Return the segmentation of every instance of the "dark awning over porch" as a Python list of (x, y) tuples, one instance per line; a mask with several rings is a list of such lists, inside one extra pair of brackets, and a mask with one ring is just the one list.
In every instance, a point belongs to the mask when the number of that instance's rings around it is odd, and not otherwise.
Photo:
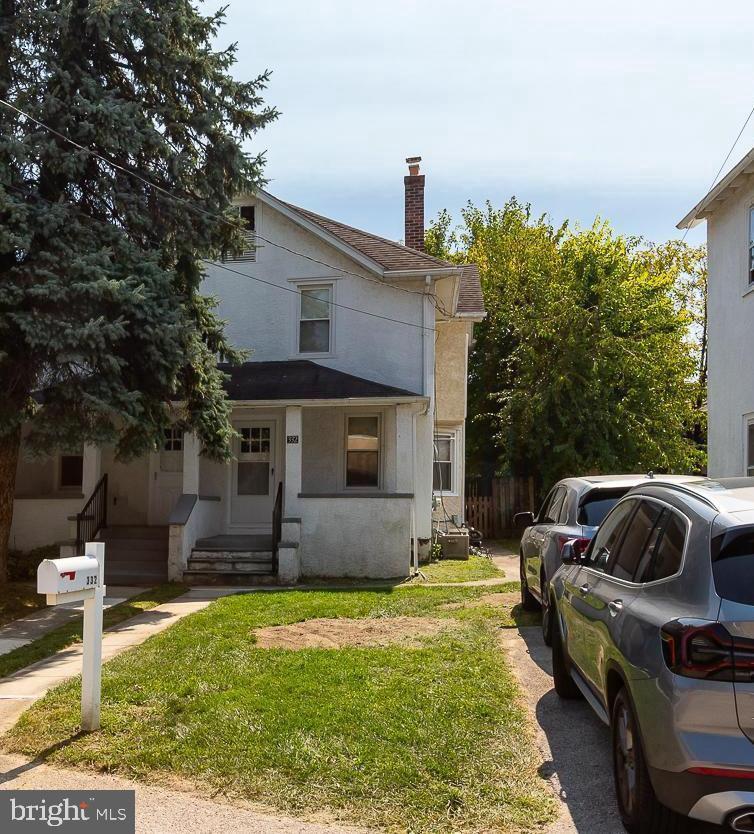
[(323, 366), (308, 360), (292, 360), (268, 362), (250, 362), (234, 367), (223, 364), (220, 368), (231, 377), (225, 386), (230, 400), (252, 401), (322, 399), (376, 398), (385, 397), (414, 397), (421, 396), (409, 391), (378, 383)]

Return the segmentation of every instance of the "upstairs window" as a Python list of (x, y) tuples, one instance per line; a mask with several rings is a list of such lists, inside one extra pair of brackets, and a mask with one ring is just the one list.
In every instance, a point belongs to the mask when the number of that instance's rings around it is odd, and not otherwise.
[(237, 262), (239, 261), (256, 262), (255, 211), (255, 206), (251, 205), (239, 206), (239, 216), (241, 223), (246, 229), (244, 235), (246, 240), (243, 251), (237, 255), (227, 253), (223, 255), (223, 261)]
[(748, 280), (750, 287), (754, 282), (754, 205), (749, 210), (749, 268), (749, 275)]
[(298, 353), (326, 354), (331, 352), (332, 335), (331, 331), (332, 309), (332, 286), (322, 286), (320, 287), (305, 287), (300, 290), (300, 307)]

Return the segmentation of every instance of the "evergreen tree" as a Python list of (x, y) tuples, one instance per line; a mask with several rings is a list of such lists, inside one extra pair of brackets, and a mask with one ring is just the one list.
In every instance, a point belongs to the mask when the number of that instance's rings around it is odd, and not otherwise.
[(262, 182), (263, 157), (244, 152), (241, 144), (278, 115), (261, 98), (268, 74), (243, 83), (230, 77), (236, 46), (218, 51), (212, 46), (224, 14), (202, 15), (189, 0), (47, 0), (0, 0), (0, 97), (61, 134), (176, 196), (174, 200), (0, 104), (0, 507), (0, 579), (6, 575), (7, 550), (22, 426), (29, 426), (23, 442), (32, 450), (79, 449), (82, 442), (113, 443), (122, 460), (149, 452), (170, 423), (198, 433), (205, 453), (218, 459), (228, 455), (232, 430), (217, 359), (237, 361), (242, 357), (227, 343), (212, 300), (200, 295), (201, 259), (242, 246), (230, 200)]

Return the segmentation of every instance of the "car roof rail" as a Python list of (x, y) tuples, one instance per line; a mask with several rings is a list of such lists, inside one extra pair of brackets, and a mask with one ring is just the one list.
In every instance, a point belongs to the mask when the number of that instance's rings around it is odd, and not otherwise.
[(711, 499), (692, 488), (693, 482), (686, 484), (676, 482), (664, 481), (659, 478), (655, 478), (639, 485), (633, 489), (640, 489), (644, 487), (657, 487), (666, 488), (683, 493), (697, 499), (711, 508), (719, 512), (721, 508)]

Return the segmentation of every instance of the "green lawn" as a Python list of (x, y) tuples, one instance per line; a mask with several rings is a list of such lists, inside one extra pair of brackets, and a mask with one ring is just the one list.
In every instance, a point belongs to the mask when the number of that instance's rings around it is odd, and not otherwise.
[(10, 582), (0, 585), (0, 626), (11, 621), (25, 616), (37, 610), (46, 606), (45, 597), (36, 593), (36, 587), (33, 583), (25, 582)]
[[(28, 665), (51, 655), (82, 640), (82, 618), (78, 618), (26, 645), (0, 656), (0, 679)], [(104, 612), (103, 618), (104, 628), (111, 627), (135, 615), (175, 598), (187, 590), (186, 586), (174, 583), (168, 583), (152, 588), (137, 596), (111, 607)], [(35, 596), (44, 603), (45, 598), (35, 592)]]
[[(468, 560), (442, 560), (434, 561), (420, 568), (429, 583), (452, 583), (494, 578), (500, 578), (504, 576), (503, 572), (497, 569), (491, 560), (484, 557), (470, 556)], [(424, 581), (418, 578), (417, 582)]]
[[(536, 774), (541, 759), (515, 684), (496, 641), (496, 632), (516, 620), (510, 608), (472, 607), (484, 593), (515, 591), (516, 583), (488, 588), (401, 587), (392, 590), (282, 591), (228, 596), (104, 666), (102, 731), (79, 737), (79, 682), (67, 683), (33, 706), (2, 741), (3, 748), (62, 764), (99, 768), (149, 780), (177, 777), (205, 794), (222, 793), (298, 814), (318, 814), (401, 832), (536, 832), (555, 816), (555, 803), (546, 782)], [(263, 649), (255, 646), (254, 629), (321, 618), (388, 618), (398, 616), (440, 618), (452, 626), (411, 649), (397, 643), (377, 648)]]

